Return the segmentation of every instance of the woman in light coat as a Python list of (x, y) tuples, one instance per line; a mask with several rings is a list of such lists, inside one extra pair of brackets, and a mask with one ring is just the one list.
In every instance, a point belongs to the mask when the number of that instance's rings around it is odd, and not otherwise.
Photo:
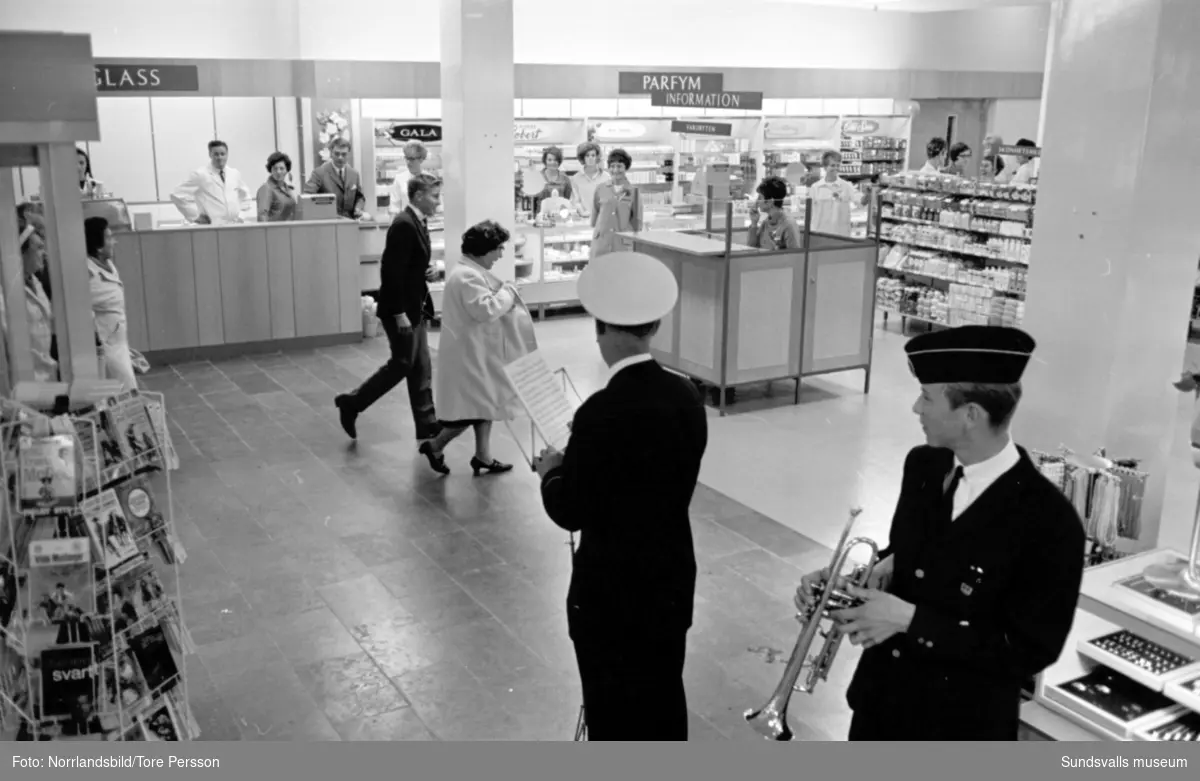
[(102, 216), (85, 219), (84, 228), (94, 322), (107, 377), (122, 382), (125, 390), (138, 389), (129, 343), (123, 283), (112, 260), (115, 242), (107, 221)]
[(462, 242), (462, 259), (448, 275), (443, 294), (441, 334), (437, 354), (434, 396), (442, 431), (419, 448), (435, 470), (448, 475), (443, 453), (447, 445), (471, 426), (475, 433), (475, 453), (470, 462), (474, 474), (507, 472), (513, 467), (491, 457), (490, 436), (493, 421), (513, 420), (521, 405), (503, 367), (536, 349), (532, 318), (513, 284), (500, 281), (490, 270), (502, 255), (511, 234), (495, 222), (485, 221), (465, 231)]
[[(18, 215), (19, 245), (23, 263), (26, 311), (26, 319), (34, 379), (40, 382), (53, 382), (59, 380), (59, 367), (54, 355), (54, 317), (52, 305), (39, 280), (39, 275), (45, 270), (46, 246), (35, 221), (19, 210)], [(7, 327), (7, 321), (0, 307), (0, 319)]]

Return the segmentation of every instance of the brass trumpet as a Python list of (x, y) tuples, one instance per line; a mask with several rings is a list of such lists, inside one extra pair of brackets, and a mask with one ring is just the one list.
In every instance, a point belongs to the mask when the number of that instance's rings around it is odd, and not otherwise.
[[(812, 693), (819, 682), (827, 679), (829, 670), (845, 635), (832, 621), (828, 630), (821, 632), (824, 642), (818, 654), (809, 661), (809, 653), (819, 631), (822, 620), (829, 619), (832, 612), (857, 606), (862, 603), (837, 586), (851, 551), (860, 545), (867, 545), (872, 552), (868, 564), (855, 567), (846, 578), (846, 583), (865, 588), (869, 582), (878, 561), (878, 547), (873, 540), (863, 537), (848, 540), (850, 531), (862, 509), (854, 508), (833, 556), (826, 580), (816, 590), (815, 599), (808, 609), (796, 615), (803, 626), (780, 682), (767, 703), (757, 710), (746, 710), (744, 717), (751, 727), (766, 739), (776, 741), (792, 741), (793, 733), (787, 722), (787, 711), (792, 692)], [(798, 680), (807, 666), (808, 672), (803, 684)]]

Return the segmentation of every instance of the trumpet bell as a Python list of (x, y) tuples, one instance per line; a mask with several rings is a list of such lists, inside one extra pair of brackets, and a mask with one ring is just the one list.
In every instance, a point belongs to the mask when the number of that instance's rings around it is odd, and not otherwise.
[(785, 742), (794, 740), (794, 735), (786, 720), (786, 712), (772, 706), (768, 706), (758, 710), (747, 710), (744, 714), (744, 718), (756, 732), (768, 740)]

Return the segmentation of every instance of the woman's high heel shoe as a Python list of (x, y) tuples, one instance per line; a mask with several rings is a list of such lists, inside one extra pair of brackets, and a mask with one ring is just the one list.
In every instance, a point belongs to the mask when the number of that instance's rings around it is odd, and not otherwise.
[(425, 441), (419, 447), (419, 453), (426, 457), (432, 469), (444, 475), (450, 474), (450, 470), (445, 461), (444, 454), (435, 454), (431, 441)]
[(481, 471), (485, 471), (489, 473), (502, 473), (507, 472), (513, 469), (513, 465), (509, 464), (503, 463), (493, 458), (490, 463), (482, 461), (478, 458), (473, 456), (470, 462), (475, 477), (479, 476)]

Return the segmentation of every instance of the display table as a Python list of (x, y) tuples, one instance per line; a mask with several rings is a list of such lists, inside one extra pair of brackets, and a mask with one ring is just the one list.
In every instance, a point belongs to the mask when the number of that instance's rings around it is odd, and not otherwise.
[(874, 299), (875, 243), (809, 232), (806, 246), (795, 250), (762, 251), (737, 243), (745, 232), (653, 231), (620, 234), (630, 248), (656, 257), (673, 271), (680, 288), (679, 304), (662, 324), (651, 344), (653, 355), (663, 365), (719, 389), (721, 413), (725, 411), (727, 389), (743, 384), (795, 379), (797, 403), (802, 377), (862, 368), (866, 375), (864, 391), (868, 390)]
[(249, 352), (350, 342), (362, 339), (359, 224), (348, 220), (331, 220), (174, 227), (148, 231), (117, 231), (115, 261), (124, 284), (130, 344), (154, 361), (172, 361), (211, 358)]
[[(1138, 578), (1148, 565), (1183, 558), (1180, 553), (1156, 549), (1086, 569), (1074, 623), (1060, 657), (1038, 677), (1035, 700), (1022, 706), (1022, 721), (1054, 740), (1079, 740), (1084, 733), (1094, 740), (1137, 741), (1163, 740), (1168, 731), (1192, 725), (1200, 729), (1200, 599), (1183, 609), (1155, 599)], [(1106, 688), (1099, 698), (1093, 694), (1099, 680)], [(1097, 676), (1118, 675), (1118, 684)]]

